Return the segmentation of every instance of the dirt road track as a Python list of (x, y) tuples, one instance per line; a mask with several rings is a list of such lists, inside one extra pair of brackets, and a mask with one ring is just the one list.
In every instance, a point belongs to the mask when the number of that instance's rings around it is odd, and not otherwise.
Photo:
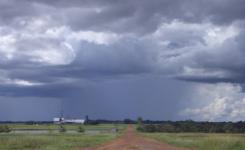
[(188, 149), (182, 148), (178, 148), (165, 144), (161, 143), (157, 141), (140, 136), (135, 134), (132, 126), (129, 126), (127, 129), (125, 134), (121, 137), (106, 144), (95, 147), (82, 149), (83, 150), (190, 150)]

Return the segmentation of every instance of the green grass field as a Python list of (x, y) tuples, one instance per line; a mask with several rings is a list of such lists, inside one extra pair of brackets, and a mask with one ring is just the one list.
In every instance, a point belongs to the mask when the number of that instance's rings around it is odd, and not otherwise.
[[(18, 124), (6, 124), (12, 129), (52, 129), (56, 130), (54, 129), (59, 129), (59, 126), (61, 125), (54, 124), (50, 124), (34, 125)], [(83, 127), (87, 130), (109, 130), (115, 127), (116, 127), (121, 130), (125, 128), (125, 126), (121, 124), (118, 125), (114, 124), (100, 124), (98, 125), (86, 125)], [(66, 124), (64, 125), (67, 130), (75, 130), (77, 129), (79, 125), (75, 124)]]
[(38, 135), (8, 135), (0, 135), (0, 150), (70, 150), (74, 149), (75, 150), (84, 147), (92, 146), (105, 142), (114, 138), (118, 135), (114, 134), (111, 134), (107, 133), (109, 134), (89, 135), (82, 134), (76, 135), (68, 134)]
[[(0, 150), (74, 150), (79, 149), (84, 147), (88, 147), (97, 145), (113, 139), (121, 135), (122, 131), (126, 128), (126, 125), (102, 124), (98, 125), (90, 125), (84, 126), (86, 131), (99, 131), (101, 132), (89, 133), (63, 133), (51, 132), (47, 134), (26, 134), (4, 133), (0, 133)], [(139, 133), (147, 137), (155, 139), (176, 146), (190, 148), (196, 150), (245, 150), (245, 134), (216, 134), (194, 133)], [(14, 124), (8, 125), (13, 129), (47, 129), (51, 131), (59, 129), (59, 125), (48, 124), (46, 125), (36, 125)], [(78, 125), (64, 125), (67, 130), (77, 130)], [(116, 133), (112, 133), (110, 130), (116, 127), (120, 132)]]
[[(47, 134), (27, 134), (5, 133), (0, 133), (0, 150), (72, 150), (81, 149), (79, 148), (94, 146), (103, 143), (119, 136), (120, 136), (125, 127), (124, 125), (102, 124), (98, 125), (89, 125), (84, 127), (86, 131), (90, 130), (91, 131), (98, 130), (102, 132), (97, 132), (92, 134), (90, 133), (78, 133), (73, 134), (69, 133), (60, 133), (50, 132)], [(14, 124), (8, 125), (13, 129), (45, 129), (54, 130), (59, 129), (59, 125), (34, 125)], [(64, 125), (67, 130), (77, 130), (78, 125)], [(114, 133), (110, 132), (110, 129), (116, 128), (120, 129), (118, 133)]]
[(181, 147), (191, 148), (197, 150), (245, 150), (245, 134), (214, 134), (194, 133), (143, 133), (144, 136), (152, 138), (162, 142), (165, 142), (171, 145), (173, 145)]

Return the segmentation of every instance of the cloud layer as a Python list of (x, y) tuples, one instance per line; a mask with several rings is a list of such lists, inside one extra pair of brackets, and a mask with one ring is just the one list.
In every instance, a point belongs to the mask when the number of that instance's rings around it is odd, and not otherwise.
[[(109, 82), (116, 80), (148, 78), (150, 76), (157, 79), (162, 78), (181, 80), (172, 83), (177, 87), (184, 81), (191, 81), (189, 86), (190, 92), (193, 87), (191, 82), (201, 83), (221, 86), (225, 88), (226, 84), (219, 83), (235, 84), (241, 88), (237, 93), (243, 92), (242, 88), (245, 81), (245, 75), (244, 68), (245, 64), (244, 57), (245, 17), (244, 0), (235, 1), (227, 0), (173, 0), (159, 0), (113, 1), (103, 0), (99, 1), (91, 0), (77, 0), (67, 1), (63, 0), (53, 1), (25, 0), (21, 1), (13, 0), (0, 0), (0, 86), (2, 99), (6, 97), (17, 97), (56, 98), (66, 101), (71, 95), (75, 95), (90, 86), (94, 87), (104, 81)], [(191, 108), (188, 112), (190, 118), (202, 112), (206, 112), (217, 105), (237, 101), (242, 103), (241, 99), (232, 95), (225, 98), (213, 98), (212, 102), (207, 100), (209, 104), (202, 110)], [(240, 108), (232, 105), (228, 108), (235, 111)], [(177, 111), (182, 112), (184, 108), (180, 105)], [(216, 119), (220, 117), (213, 118), (209, 116), (202, 119)], [(220, 116), (226, 110), (220, 110)], [(160, 95), (162, 99), (168, 97)], [(176, 99), (172, 101), (178, 101), (182, 98)], [(188, 92), (182, 95), (190, 95)], [(194, 98), (190, 96), (190, 100)]]

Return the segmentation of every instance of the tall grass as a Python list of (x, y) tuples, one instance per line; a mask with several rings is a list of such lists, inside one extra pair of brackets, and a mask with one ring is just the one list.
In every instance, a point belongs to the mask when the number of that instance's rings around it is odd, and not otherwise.
[[(37, 134), (32, 134), (28, 133), (24, 134), (16, 133), (0, 133), (0, 150), (67, 150), (80, 149), (84, 147), (88, 147), (100, 144), (110, 140), (120, 135), (126, 126), (124, 125), (118, 125), (116, 126), (112, 124), (106, 124), (82, 126), (84, 128), (80, 128), (80, 131), (84, 131), (82, 132), (78, 132), (78, 127), (81, 127), (81, 125), (70, 124), (62, 125), (63, 128), (67, 129), (67, 132), (63, 132), (59, 133), (60, 125), (47, 124), (45, 125), (36, 125), (14, 124), (9, 124), (10, 127), (15, 130), (32, 129), (30, 130), (44, 129), (48, 131), (47, 133)], [(117, 129), (118, 127), (120, 132), (116, 133), (109, 132), (112, 129), (116, 127)], [(85, 131), (100, 131), (93, 133), (83, 133)], [(68, 133), (69, 130), (77, 131), (77, 133)]]
[(144, 135), (148, 137), (153, 138), (160, 141), (165, 142), (169, 144), (181, 147), (191, 148), (197, 150), (245, 150), (245, 135), (241, 134), (212, 134), (192, 133), (145, 133)]
[(114, 134), (106, 134), (92, 135), (80, 134), (72, 135), (68, 134), (40, 135), (10, 135), (4, 134), (6, 135), (0, 135), (0, 150), (65, 150), (78, 149), (80, 148), (92, 146), (105, 142), (114, 138), (118, 135)]

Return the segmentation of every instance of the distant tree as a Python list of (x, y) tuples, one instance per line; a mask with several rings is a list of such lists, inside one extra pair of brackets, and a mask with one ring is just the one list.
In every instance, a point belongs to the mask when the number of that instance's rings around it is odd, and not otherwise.
[(175, 121), (177, 122), (171, 121), (161, 121), (163, 122), (155, 121), (147, 121), (148, 124), (145, 124), (138, 128), (139, 131), (148, 132), (190, 132), (215, 133), (245, 133), (245, 122), (242, 122), (242, 121), (234, 123), (235, 122), (197, 122), (189, 120), (185, 121)]
[(144, 130), (142, 131), (149, 132), (157, 132), (157, 130), (156, 125), (150, 124), (145, 126), (144, 125)]
[(100, 123), (96, 120), (90, 120), (89, 123), (89, 125), (98, 125)]
[(127, 124), (132, 124), (136, 122), (130, 119), (124, 119), (124, 123)]
[(143, 131), (143, 121), (142, 117), (138, 117), (137, 120), (137, 128), (135, 128), (139, 131)]
[(223, 128), (223, 130), (227, 133), (231, 133), (233, 131), (233, 127), (234, 128), (232, 123), (230, 122), (229, 122), (225, 124)]
[(143, 121), (142, 117), (138, 117), (137, 119), (137, 123), (138, 125), (142, 125)]
[(172, 125), (168, 123), (161, 125), (157, 128), (160, 128), (161, 132), (175, 132), (175, 127)]

